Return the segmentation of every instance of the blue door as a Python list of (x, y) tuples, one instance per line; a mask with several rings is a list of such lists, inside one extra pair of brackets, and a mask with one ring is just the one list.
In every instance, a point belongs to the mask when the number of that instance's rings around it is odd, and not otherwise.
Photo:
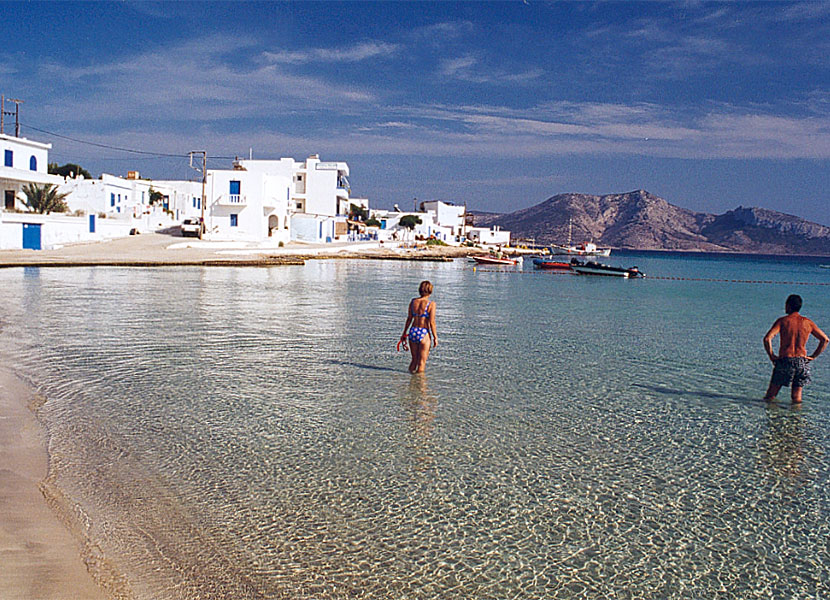
[(89, 232), (91, 233), (95, 233), (95, 215), (90, 213), (89, 218)]
[(23, 238), (22, 245), (23, 249), (41, 250), (41, 224), (35, 224), (23, 223)]

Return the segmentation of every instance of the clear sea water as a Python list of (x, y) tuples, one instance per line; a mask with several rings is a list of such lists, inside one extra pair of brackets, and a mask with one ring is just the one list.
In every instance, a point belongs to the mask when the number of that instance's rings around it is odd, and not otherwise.
[[(531, 269), (475, 269), (468, 262), (424, 263), (359, 260), (314, 260), (299, 268), (59, 268), (2, 270), (2, 352), (47, 398), (38, 413), (50, 433), (51, 485), (66, 498), (93, 569), (113, 593), (143, 598), (451, 599), (664, 598), (822, 598), (830, 596), (830, 352), (815, 362), (803, 408), (791, 408), (785, 388), (776, 405), (761, 402), (771, 370), (760, 341), (791, 292), (805, 297), (804, 312), (830, 332), (830, 270), (817, 267), (828, 259), (617, 253), (609, 260), (660, 277), (753, 281), (631, 280), (539, 273)], [(435, 283), (439, 339), (424, 376), (408, 374), (408, 356), (394, 351), (409, 301), (423, 278)]]

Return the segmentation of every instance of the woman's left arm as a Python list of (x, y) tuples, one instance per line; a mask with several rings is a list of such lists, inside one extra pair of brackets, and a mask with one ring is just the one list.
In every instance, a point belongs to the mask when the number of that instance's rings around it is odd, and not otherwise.
[(437, 346), (438, 342), (437, 336), (436, 321), (436, 306), (435, 302), (432, 302), (429, 312), (430, 313), (429, 320), (429, 327), (432, 339), (433, 346)]

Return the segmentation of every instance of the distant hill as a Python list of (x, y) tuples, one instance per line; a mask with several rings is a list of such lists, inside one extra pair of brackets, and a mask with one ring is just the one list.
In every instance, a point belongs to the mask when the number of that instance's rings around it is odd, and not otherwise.
[(793, 216), (761, 208), (738, 208), (720, 215), (700, 213), (677, 207), (643, 189), (629, 193), (598, 196), (582, 194), (562, 194), (554, 196), (535, 206), (504, 215), (476, 214), (475, 226), (498, 225), (511, 232), (511, 238), (535, 239), (538, 244), (563, 243), (568, 239), (569, 223), (572, 223), (572, 242), (588, 241), (617, 248), (640, 249), (830, 255), (830, 228)]

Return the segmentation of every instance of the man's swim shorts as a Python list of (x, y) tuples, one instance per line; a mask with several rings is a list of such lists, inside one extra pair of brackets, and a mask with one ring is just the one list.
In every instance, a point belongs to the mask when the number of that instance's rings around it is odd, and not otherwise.
[(805, 357), (780, 357), (774, 361), (774, 368), (772, 376), (771, 383), (775, 385), (787, 387), (791, 385), (794, 387), (803, 387), (811, 381), (811, 378), (809, 365), (810, 361)]

